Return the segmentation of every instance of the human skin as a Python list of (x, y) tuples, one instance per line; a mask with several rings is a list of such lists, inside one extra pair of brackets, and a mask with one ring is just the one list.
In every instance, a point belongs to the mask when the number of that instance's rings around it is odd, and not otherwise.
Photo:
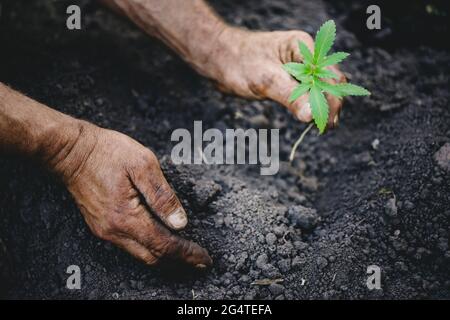
[[(197, 268), (205, 268), (213, 263), (205, 249), (176, 235), (173, 231), (182, 229), (187, 223), (187, 216), (179, 201), (162, 174), (158, 161), (151, 151), (127, 136), (65, 115), (32, 100), (0, 83), (0, 151), (17, 153), (35, 158), (62, 179), (73, 196), (86, 222), (94, 234), (101, 238), (112, 242), (148, 264), (153, 265), (164, 259), (182, 261)], [(301, 121), (309, 122), (312, 118), (306, 95), (292, 103), (287, 102), (291, 92), (297, 83), (280, 67), (285, 62), (303, 60), (298, 51), (297, 42), (302, 41), (313, 50), (313, 40), (306, 32), (298, 31), (252, 32), (227, 25), (202, 0), (102, 0), (118, 12), (127, 16), (147, 33), (160, 39), (175, 51), (199, 73), (215, 81), (220, 89), (246, 98), (261, 99), (267, 98), (277, 101), (286, 107)], [(342, 104), (337, 98), (329, 97), (330, 113), (328, 127), (333, 127), (337, 122), (337, 116)], [(333, 70), (344, 80), (343, 74), (333, 66)]]
[(132, 139), (118, 132), (101, 128), (87, 122), (75, 119), (45, 106), (15, 91), (0, 83), (0, 152), (16, 153), (36, 159), (61, 178), (73, 196), (86, 222), (94, 234), (102, 239), (112, 242), (151, 266), (164, 259), (180, 261), (201, 269), (211, 265), (212, 261), (206, 250), (195, 243), (184, 239), (169, 230), (179, 230), (187, 224), (186, 214), (175, 194), (163, 176), (157, 159), (151, 151)]

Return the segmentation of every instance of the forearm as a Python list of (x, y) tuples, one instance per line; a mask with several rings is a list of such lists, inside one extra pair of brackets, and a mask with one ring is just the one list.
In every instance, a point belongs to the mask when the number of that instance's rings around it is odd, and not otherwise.
[(223, 49), (224, 45), (221, 44), (223, 33), (229, 28), (224, 21), (214, 13), (214, 11), (202, 0), (100, 0), (104, 3), (128, 17), (136, 24), (147, 33), (160, 39), (180, 55), (183, 59), (189, 63), (200, 73), (206, 76), (210, 76), (210, 69), (214, 67), (211, 62), (211, 57), (215, 56), (215, 51)]
[(82, 133), (83, 122), (49, 108), (19, 93), (0, 83), (0, 151), (8, 153), (17, 153), (34, 157), (55, 168), (57, 163), (63, 158), (67, 156), (68, 152), (76, 141), (78, 136)]

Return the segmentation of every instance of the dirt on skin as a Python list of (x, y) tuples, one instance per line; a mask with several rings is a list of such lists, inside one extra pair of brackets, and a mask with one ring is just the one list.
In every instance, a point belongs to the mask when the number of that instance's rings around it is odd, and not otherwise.
[[(206, 80), (199, 76), (169, 50), (124, 20), (113, 15), (94, 1), (81, 1), (83, 16), (81, 31), (68, 31), (65, 27), (65, 8), (74, 1), (22, 1), (1, 1), (0, 34), (0, 80), (36, 99), (63, 112), (127, 134), (155, 151), (188, 212), (190, 223), (183, 235), (198, 242), (209, 250), (214, 260), (214, 269), (204, 274), (182, 272), (184, 276), (175, 276), (171, 270), (147, 267), (112, 245), (93, 237), (65, 187), (39, 166), (26, 159), (3, 155), (0, 160), (0, 267), (2, 295), (7, 298), (122, 299), (169, 299), (173, 298), (228, 299), (395, 298), (450, 298), (450, 169), (449, 50), (433, 41), (434, 33), (422, 40), (406, 28), (396, 29), (396, 18), (386, 9), (383, 26), (391, 32), (360, 31), (365, 27), (364, 1), (338, 3), (315, 0), (255, 1), (215, 0), (210, 3), (231, 23), (254, 29), (300, 29), (313, 33), (327, 19), (335, 19), (338, 28), (336, 49), (352, 53), (342, 67), (351, 81), (370, 89), (372, 97), (347, 99), (339, 129), (319, 137), (315, 133), (307, 136), (292, 167), (287, 162), (291, 145), (305, 127), (276, 103), (245, 100), (221, 94)], [(169, 160), (171, 148), (170, 135), (175, 128), (193, 128), (193, 120), (203, 120), (203, 128), (279, 128), (282, 166), (277, 176), (261, 177), (257, 166), (173, 166)], [(67, 266), (79, 265), (82, 273), (81, 290), (66, 290)], [(371, 264), (381, 267), (381, 290), (368, 290), (366, 270)], [(421, 22), (429, 13), (405, 6), (403, 18)], [(433, 32), (448, 32), (448, 25), (436, 16)], [(282, 279), (263, 285), (257, 280)], [(434, 9), (443, 2), (433, 1)]]

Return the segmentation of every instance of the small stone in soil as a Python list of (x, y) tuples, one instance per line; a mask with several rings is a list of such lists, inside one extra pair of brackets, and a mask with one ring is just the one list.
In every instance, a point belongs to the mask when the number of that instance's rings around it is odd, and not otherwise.
[(316, 227), (317, 223), (321, 220), (317, 213), (315, 209), (305, 207), (300, 205), (299, 205), (289, 207), (287, 214), (287, 217), (292, 225), (296, 227), (300, 227), (302, 229), (307, 230), (311, 230)]
[(275, 243), (277, 239), (276, 235), (273, 233), (268, 233), (266, 236), (266, 242), (268, 245), (272, 245), (275, 244)]
[(446, 171), (450, 171), (450, 143), (446, 142), (434, 155), (434, 158), (440, 168)]
[(264, 269), (265, 265), (268, 263), (268, 258), (266, 254), (263, 254), (259, 255), (256, 261), (256, 266), (260, 269)]
[(277, 283), (273, 283), (269, 285), (269, 289), (272, 294), (272, 295), (277, 296), (283, 293), (285, 289), (285, 287)]
[(391, 198), (386, 202), (385, 207), (385, 211), (386, 215), (392, 218), (397, 216), (397, 211), (398, 211), (395, 198)]
[(199, 208), (203, 209), (213, 200), (222, 189), (220, 185), (216, 183), (212, 180), (200, 180), (194, 185), (193, 189), (195, 197), (195, 205)]

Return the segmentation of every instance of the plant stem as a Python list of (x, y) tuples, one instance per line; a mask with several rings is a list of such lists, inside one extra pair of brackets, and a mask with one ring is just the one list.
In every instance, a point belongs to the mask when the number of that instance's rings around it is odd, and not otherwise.
[(310, 123), (308, 127), (304, 130), (298, 139), (293, 146), (289, 157), (289, 162), (292, 163), (296, 151), (298, 147), (303, 140), (306, 135), (310, 130), (313, 127), (314, 123)]

